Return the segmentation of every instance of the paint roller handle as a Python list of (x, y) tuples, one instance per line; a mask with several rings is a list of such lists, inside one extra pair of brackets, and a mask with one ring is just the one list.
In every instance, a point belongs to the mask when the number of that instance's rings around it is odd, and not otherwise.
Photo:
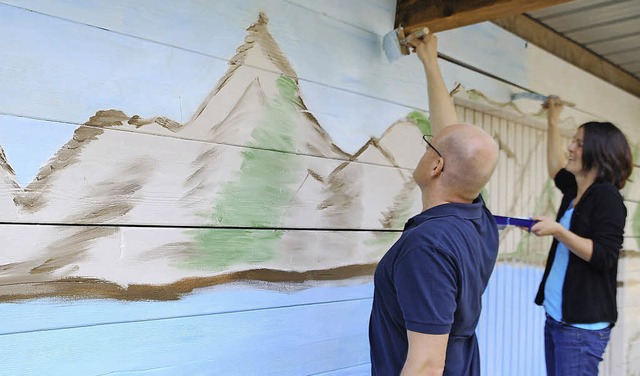
[(502, 216), (494, 215), (494, 218), (499, 229), (503, 229), (507, 226), (514, 226), (523, 228), (530, 232), (532, 227), (537, 221), (531, 218), (525, 218)]

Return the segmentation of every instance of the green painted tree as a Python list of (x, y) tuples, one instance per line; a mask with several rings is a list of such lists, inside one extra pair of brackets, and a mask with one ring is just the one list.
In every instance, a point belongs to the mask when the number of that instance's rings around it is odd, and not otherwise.
[(422, 134), (427, 135), (432, 135), (431, 127), (429, 119), (424, 113), (417, 111), (412, 111), (406, 116), (407, 120), (415, 123), (420, 130)]
[(188, 267), (211, 270), (223, 270), (233, 264), (246, 263), (252, 264), (266, 261), (274, 257), (276, 244), (283, 234), (283, 230), (272, 230), (282, 224), (283, 214), (296, 194), (291, 184), (295, 182), (296, 171), (300, 168), (294, 155), (295, 145), (292, 137), (300, 109), (302, 105), (299, 99), (297, 84), (289, 77), (281, 76), (277, 80), (278, 94), (267, 103), (265, 117), (251, 134), (252, 141), (242, 153), (242, 163), (235, 180), (224, 183), (212, 211), (208, 216), (213, 225), (250, 227), (256, 229), (217, 229), (197, 230), (192, 232), (198, 246), (186, 261)]

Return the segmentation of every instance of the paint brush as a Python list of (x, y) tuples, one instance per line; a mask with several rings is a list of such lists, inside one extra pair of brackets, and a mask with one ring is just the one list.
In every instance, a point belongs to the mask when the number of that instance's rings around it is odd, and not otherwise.
[[(410, 49), (407, 43), (407, 40), (402, 25), (384, 35), (383, 40), (383, 49), (388, 60), (391, 63), (402, 57), (410, 54)], [(424, 28), (416, 32), (416, 37), (421, 38), (425, 36)]]
[[(554, 95), (544, 96), (544, 95), (532, 92), (521, 92), (517, 93), (511, 94), (511, 100), (513, 101), (519, 99), (525, 99), (536, 100), (540, 101), (544, 103), (550, 98), (554, 98), (558, 99), (560, 98)], [(569, 107), (575, 107), (575, 103), (563, 100), (559, 100), (559, 103)]]

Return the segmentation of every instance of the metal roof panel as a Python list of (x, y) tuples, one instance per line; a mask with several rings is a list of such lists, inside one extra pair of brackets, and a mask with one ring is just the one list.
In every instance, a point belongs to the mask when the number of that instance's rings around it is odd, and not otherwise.
[(581, 44), (585, 44), (613, 39), (634, 34), (640, 33), (640, 17), (635, 17), (629, 19), (618, 21), (580, 30), (575, 32), (563, 33), (569, 38)]
[(530, 17), (560, 34), (572, 40), (624, 70), (640, 78), (640, 0), (575, 0), (528, 13)]
[(631, 0), (632, 1), (622, 1), (611, 4), (604, 4), (601, 6), (580, 10), (570, 13), (559, 14), (545, 19), (544, 23), (548, 26), (562, 33), (566, 33), (576, 31), (590, 29), (593, 25), (611, 24), (635, 16), (640, 16), (640, 2)]

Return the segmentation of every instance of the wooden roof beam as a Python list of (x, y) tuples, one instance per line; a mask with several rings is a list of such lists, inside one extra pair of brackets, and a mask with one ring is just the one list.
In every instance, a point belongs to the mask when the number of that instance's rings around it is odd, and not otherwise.
[(523, 14), (524, 13), (567, 2), (571, 0), (397, 0), (395, 27), (403, 26), (406, 35), (427, 26), (432, 32), (437, 32), (461, 27), (486, 21), (491, 21), (531, 43), (572, 64), (640, 98), (640, 79), (625, 71), (589, 50)]
[(395, 27), (402, 26), (407, 34), (426, 26), (433, 32), (437, 32), (447, 30), (504, 17), (515, 15), (563, 3), (570, 0), (397, 0)]

